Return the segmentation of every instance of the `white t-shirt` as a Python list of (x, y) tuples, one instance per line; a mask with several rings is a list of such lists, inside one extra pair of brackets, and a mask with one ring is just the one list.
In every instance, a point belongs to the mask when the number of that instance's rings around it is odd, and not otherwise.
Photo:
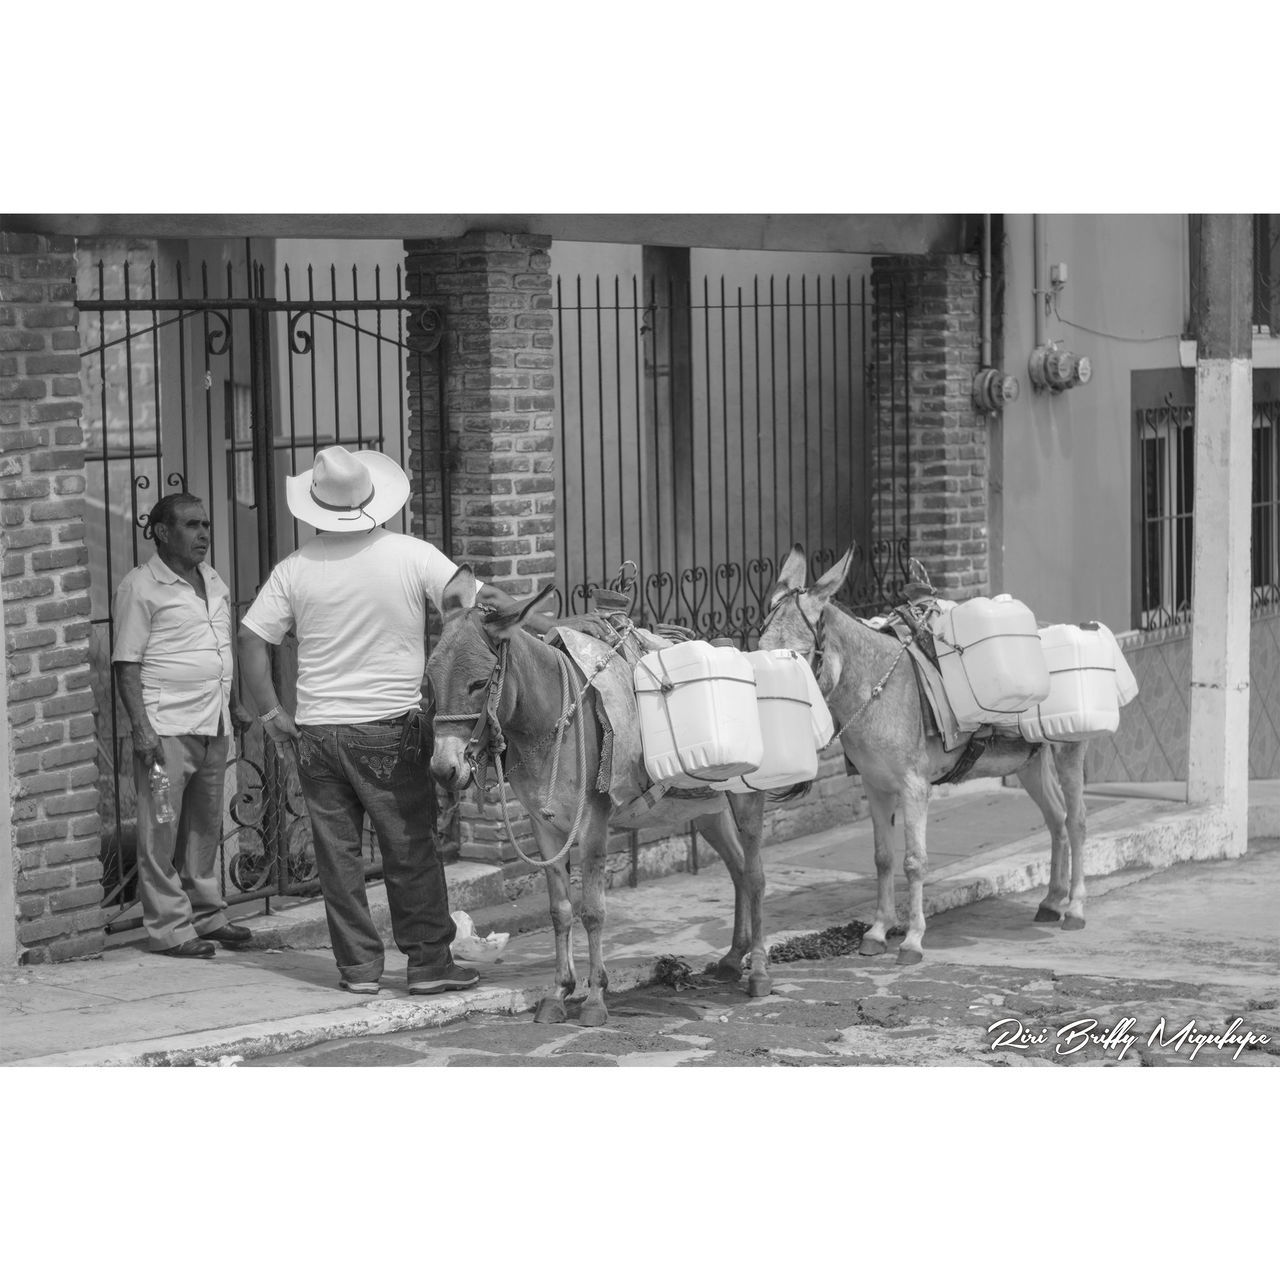
[(425, 663), (425, 631), (428, 596), (439, 611), (443, 590), (457, 568), (446, 555), (424, 540), (381, 529), (365, 533), (321, 533), (278, 564), (243, 619), (243, 624), (270, 644), (278, 644), (292, 628), (298, 637), (297, 723), (305, 724), (350, 724), (393, 718), (419, 706)]

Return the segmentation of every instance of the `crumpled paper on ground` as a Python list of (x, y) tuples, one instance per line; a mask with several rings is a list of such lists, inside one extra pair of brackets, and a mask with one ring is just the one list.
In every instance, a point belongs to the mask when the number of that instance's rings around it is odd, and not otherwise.
[(476, 933), (473, 920), (466, 911), (459, 910), (450, 913), (457, 929), (456, 937), (451, 944), (451, 952), (456, 960), (475, 962), (496, 961), (500, 956), (509, 938), (509, 933), (492, 932), (484, 937)]

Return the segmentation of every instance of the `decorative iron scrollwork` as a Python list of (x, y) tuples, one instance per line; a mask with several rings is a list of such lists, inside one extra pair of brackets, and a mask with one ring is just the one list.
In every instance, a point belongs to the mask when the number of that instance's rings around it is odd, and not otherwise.
[(220, 329), (211, 327), (207, 332), (205, 345), (207, 354), (211, 356), (226, 355), (230, 348), (232, 327), (228, 314), (211, 310), (208, 314), (219, 320), (224, 327)]
[(407, 323), (408, 335), (421, 350), (431, 352), (438, 348), (443, 338), (445, 329), (443, 314), (435, 307), (419, 307), (410, 310)]
[(313, 339), (310, 331), (300, 329), (299, 326), (303, 319), (308, 317), (310, 312), (299, 311), (289, 314), (288, 325), (289, 347), (294, 354), (304, 356), (310, 354), (313, 348)]

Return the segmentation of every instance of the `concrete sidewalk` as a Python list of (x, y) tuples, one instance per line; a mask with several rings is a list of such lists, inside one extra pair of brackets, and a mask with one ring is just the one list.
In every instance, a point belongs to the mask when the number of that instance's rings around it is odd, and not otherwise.
[[(202, 961), (152, 956), (141, 939), (113, 945), (101, 959), (22, 969), (0, 981), (0, 1065), (57, 1066), (214, 1064), (342, 1038), (443, 1024), (473, 1011), (516, 1013), (531, 1009), (553, 978), (554, 947), (543, 893), (507, 904), (491, 868), (459, 863), (449, 868), (451, 905), (469, 911), (482, 934), (495, 929), (514, 933), (500, 962), (481, 966), (482, 982), (470, 992), (413, 998), (405, 990), (405, 958), (391, 947), (379, 997), (360, 997), (338, 989), (320, 901), (308, 901), (279, 912), (241, 918), (255, 934), (253, 947)], [(976, 782), (935, 798), (930, 810), (927, 915), (986, 898), (1039, 888), (1048, 881), (1048, 844), (1037, 808), (1020, 789)], [(651, 982), (656, 959), (675, 955), (697, 970), (728, 949), (734, 892), (719, 859), (696, 874), (681, 873), (609, 893), (605, 946), (613, 992)], [(771, 845), (765, 852), (768, 885), (766, 920), (770, 943), (873, 914), (875, 885), (870, 821), (863, 820), (841, 828)], [(1220, 842), (1217, 816), (1163, 789), (1109, 787), (1089, 790), (1088, 874), (1092, 877), (1216, 857)], [(1280, 782), (1250, 786), (1250, 838), (1280, 835)], [(386, 919), (382, 885), (369, 886), (375, 914)], [(585, 970), (585, 941), (580, 928), (574, 931), (579, 974)]]

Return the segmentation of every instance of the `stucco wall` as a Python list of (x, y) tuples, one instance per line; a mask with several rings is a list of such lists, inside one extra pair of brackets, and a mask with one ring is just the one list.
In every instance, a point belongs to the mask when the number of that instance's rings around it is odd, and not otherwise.
[(1060, 394), (1033, 391), (1026, 365), (1034, 344), (1032, 216), (1005, 215), (1005, 269), (1004, 368), (1019, 378), (1023, 393), (1003, 414), (1003, 522), (992, 534), (1001, 540), (1003, 576), (992, 585), (1025, 600), (1043, 620), (1101, 619), (1118, 632), (1130, 628), (1131, 444), (1130, 374), (1133, 370), (1177, 367), (1177, 338), (1186, 327), (1189, 304), (1186, 215), (1042, 215), (1046, 278), (1050, 263), (1067, 263), (1069, 280), (1056, 302), (1060, 316), (1097, 333), (1070, 326), (1051, 313), (1045, 324), (1045, 340), (1061, 338), (1070, 350), (1090, 356), (1094, 372), (1090, 383)]

